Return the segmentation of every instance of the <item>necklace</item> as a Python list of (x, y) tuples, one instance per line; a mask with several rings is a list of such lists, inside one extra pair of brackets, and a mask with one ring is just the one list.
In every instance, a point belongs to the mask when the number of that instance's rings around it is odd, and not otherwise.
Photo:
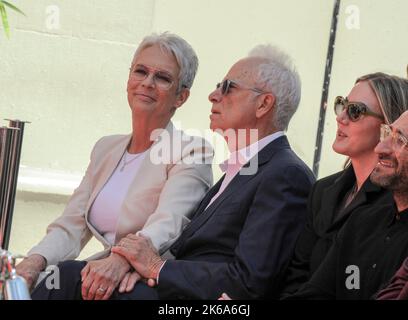
[(136, 154), (136, 156), (131, 159), (127, 161), (126, 160), (127, 151), (125, 151), (123, 158), (122, 168), (121, 166), (120, 172), (123, 172), (124, 168), (129, 164), (139, 157), (142, 153)]

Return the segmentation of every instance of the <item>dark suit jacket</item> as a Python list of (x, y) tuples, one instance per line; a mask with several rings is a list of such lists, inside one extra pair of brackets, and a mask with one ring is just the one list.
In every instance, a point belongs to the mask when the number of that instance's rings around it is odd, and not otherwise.
[(275, 293), (293, 250), (296, 239), (305, 222), (307, 197), (314, 180), (313, 174), (291, 149), (286, 137), (280, 137), (263, 148), (258, 155), (258, 169), (256, 174), (250, 175), (237, 174), (220, 196), (205, 210), (212, 197), (216, 194), (221, 185), (222, 179), (207, 193), (189, 224), (171, 250), (176, 260), (167, 260), (159, 275), (158, 293), (161, 299), (216, 299), (225, 291), (234, 299), (258, 298)]
[(375, 206), (385, 204), (393, 204), (392, 193), (371, 183), (370, 179), (367, 179), (358, 193), (351, 203), (344, 210), (340, 215), (336, 215), (336, 208), (342, 200), (348, 190), (350, 190), (355, 182), (355, 177), (353, 168), (351, 166), (340, 172), (319, 180), (315, 183), (309, 196), (308, 205), (308, 213), (306, 225), (302, 231), (296, 243), (295, 250), (288, 269), (283, 291), (283, 298), (297, 291), (302, 285), (308, 281), (324, 259), (328, 252), (338, 231), (343, 227), (353, 211), (363, 206)]

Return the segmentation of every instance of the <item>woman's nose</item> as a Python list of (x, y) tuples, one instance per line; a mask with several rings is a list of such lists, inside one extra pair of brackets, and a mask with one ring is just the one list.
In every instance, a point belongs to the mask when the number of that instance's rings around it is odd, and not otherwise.
[(349, 118), (347, 114), (347, 110), (345, 109), (338, 115), (336, 115), (336, 121), (343, 124), (347, 124), (349, 120)]
[(141, 84), (144, 86), (151, 87), (155, 86), (155, 84), (154, 73), (149, 73), (146, 77), (146, 78), (141, 81)]

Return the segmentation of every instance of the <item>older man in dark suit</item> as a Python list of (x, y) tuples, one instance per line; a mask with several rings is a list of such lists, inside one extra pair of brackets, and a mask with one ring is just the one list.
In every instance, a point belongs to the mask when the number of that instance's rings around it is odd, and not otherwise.
[[(210, 95), (209, 99), (213, 104), (211, 112), (211, 129), (223, 134), (232, 156), (224, 163), (225, 175), (206, 195), (197, 209), (190, 223), (170, 249), (175, 259), (165, 259), (158, 254), (148, 239), (135, 235), (129, 235), (113, 247), (112, 251), (124, 256), (147, 282), (129, 282), (128, 293), (114, 292), (112, 299), (216, 299), (224, 292), (228, 292), (235, 299), (259, 298), (276, 295), (299, 233), (305, 221), (307, 196), (314, 181), (313, 174), (300, 158), (292, 151), (284, 132), (300, 101), (300, 79), (288, 56), (276, 48), (269, 46), (257, 46), (247, 57), (234, 64), (224, 79)], [(70, 278), (70, 272), (75, 266), (62, 264), (60, 271), (62, 277), (61, 290), (47, 290), (46, 298), (80, 298), (79, 279)]]

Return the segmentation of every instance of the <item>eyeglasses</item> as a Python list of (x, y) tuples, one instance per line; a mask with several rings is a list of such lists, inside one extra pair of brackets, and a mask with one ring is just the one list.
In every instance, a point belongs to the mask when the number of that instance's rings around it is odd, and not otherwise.
[(337, 96), (335, 100), (334, 107), (335, 114), (338, 116), (346, 109), (349, 119), (354, 122), (359, 120), (363, 115), (368, 115), (376, 117), (380, 119), (384, 119), (384, 117), (383, 116), (372, 111), (363, 103), (361, 102), (349, 102), (348, 99), (341, 96)]
[(138, 81), (142, 81), (145, 80), (154, 70), (153, 76), (153, 80), (156, 86), (161, 89), (166, 90), (170, 89), (174, 83), (173, 77), (168, 72), (160, 70), (156, 70), (152, 68), (149, 68), (143, 65), (136, 65), (133, 69), (133, 71), (131, 67), (131, 71), (130, 76), (132, 80)]
[(219, 89), (221, 88), (221, 94), (223, 95), (227, 95), (230, 91), (231, 88), (238, 88), (248, 90), (250, 90), (261, 94), (266, 93), (268, 93), (259, 89), (250, 87), (243, 85), (231, 80), (227, 79), (226, 79), (220, 83), (218, 83), (216, 84), (216, 88)]
[(405, 136), (398, 132), (393, 130), (392, 127), (386, 124), (382, 124), (380, 130), (380, 141), (384, 141), (386, 139), (391, 136), (392, 140), (392, 146), (395, 151), (399, 151), (401, 150), (408, 145), (408, 140)]

